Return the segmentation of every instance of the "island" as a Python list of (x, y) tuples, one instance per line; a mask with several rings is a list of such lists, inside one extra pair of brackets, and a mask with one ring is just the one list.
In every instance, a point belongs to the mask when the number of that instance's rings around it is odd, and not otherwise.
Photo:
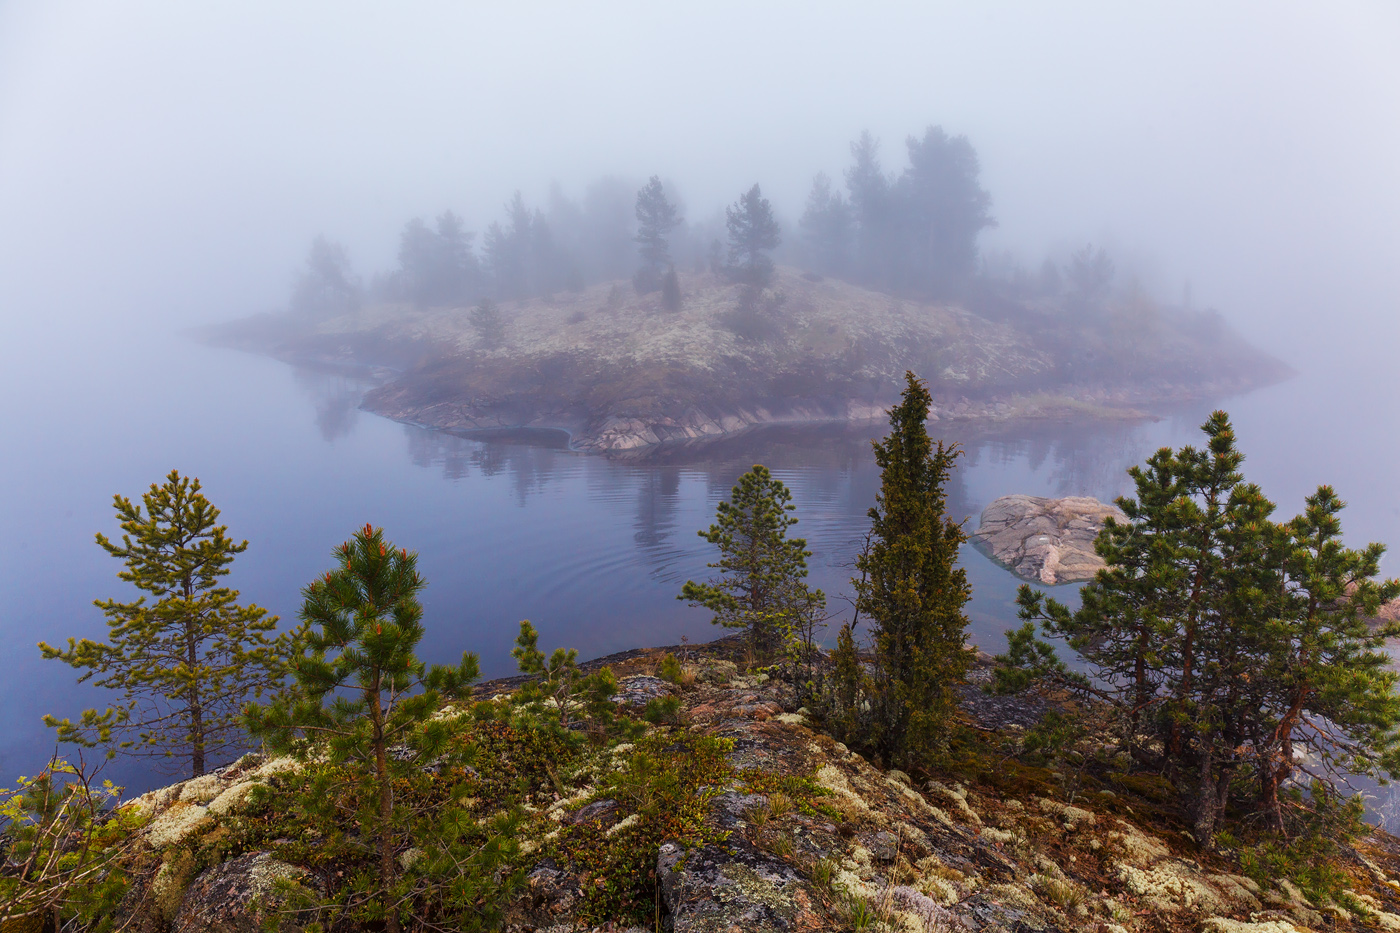
[(498, 304), (423, 306), (404, 301), (366, 301), (333, 316), (272, 313), (203, 330), (201, 339), (294, 361), (358, 368), (379, 377), (361, 407), (387, 417), (469, 436), (507, 429), (542, 428), (566, 431), (575, 450), (615, 455), (644, 453), (660, 446), (713, 438), (772, 423), (856, 422), (882, 419), (909, 369), (928, 381), (935, 400), (931, 419), (1143, 418), (1154, 405), (1241, 391), (1289, 376), (1288, 367), (1252, 346), (1213, 313), (1160, 306), (1140, 297), (1082, 308), (1035, 300), (928, 301), (893, 295), (780, 265), (764, 289), (736, 282), (721, 271), (679, 273), (679, 308), (669, 311), (660, 292), (641, 293), (623, 279)]

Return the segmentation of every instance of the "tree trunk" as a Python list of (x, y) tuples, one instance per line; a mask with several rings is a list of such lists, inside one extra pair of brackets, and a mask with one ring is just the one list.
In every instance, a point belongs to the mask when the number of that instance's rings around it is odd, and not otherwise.
[(395, 873), (392, 831), (393, 802), (391, 781), (388, 773), (387, 746), (384, 730), (384, 718), (380, 694), (380, 680), (377, 674), (370, 691), (370, 712), (375, 759), (376, 776), (379, 784), (379, 823), (380, 873), (381, 895), (384, 899), (386, 929), (391, 933), (400, 933), (399, 921), (389, 902), (389, 895)]
[(1208, 747), (1202, 754), (1195, 804), (1193, 834), (1201, 847), (1208, 847), (1212, 841), (1217, 813), (1217, 787), (1214, 771), (1214, 751)]
[(205, 773), (206, 761), (205, 762), (206, 740), (197, 675), (197, 637), (195, 629), (196, 623), (186, 623), (186, 661), (190, 668), (191, 680), (189, 685), (190, 733), (193, 777), (199, 777)]

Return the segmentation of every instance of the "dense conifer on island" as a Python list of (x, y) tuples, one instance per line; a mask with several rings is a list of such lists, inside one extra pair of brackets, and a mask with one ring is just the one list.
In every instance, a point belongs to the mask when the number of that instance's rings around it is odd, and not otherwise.
[(771, 278), (774, 266), (769, 252), (777, 247), (781, 241), (779, 225), (774, 217), (770, 203), (762, 196), (759, 184), (754, 184), (733, 206), (726, 208), (726, 221), (729, 245), (727, 270), (735, 281), (758, 287), (766, 286)]
[(754, 658), (767, 664), (785, 645), (804, 612), (811, 612), (811, 602), (824, 600), (820, 591), (810, 592), (805, 584), (807, 551), (805, 539), (787, 537), (787, 529), (797, 523), (789, 489), (762, 465), (754, 465), (732, 489), (731, 500), (719, 502), (715, 524), (697, 533), (720, 548), (720, 561), (707, 565), (720, 571), (719, 576), (702, 584), (687, 580), (678, 598), (714, 611), (714, 624), (746, 630)]
[(667, 199), (663, 186), (658, 176), (652, 176), (648, 183), (637, 194), (635, 212), (638, 228), (635, 239), (639, 247), (641, 267), (633, 281), (638, 291), (645, 294), (662, 288), (664, 275), (672, 263), (668, 237), (681, 222), (677, 207)]
[(1281, 524), (1270, 519), (1276, 506), (1239, 472), (1243, 460), (1226, 413), (1216, 411), (1203, 426), (1207, 447), (1158, 450), (1143, 466), (1130, 469), (1137, 495), (1117, 500), (1129, 521), (1107, 524), (1096, 546), (1108, 565), (1082, 591), (1082, 607), (1074, 612), (1026, 586), (1020, 590), (1021, 617), (1063, 637), (1089, 663), (1101, 692), (1118, 707), (1124, 741), (1141, 763), (1162, 771), (1186, 791), (1198, 840), (1208, 843), (1243, 786), (1253, 785), (1252, 807), (1261, 809), (1279, 834), (1288, 830), (1281, 788), (1301, 776), (1320, 779), (1323, 795), (1346, 773), (1384, 778), (1400, 771), (1400, 699), (1384, 640), (1400, 633), (1400, 624), (1370, 630), (1365, 621), (1382, 601), (1400, 594), (1400, 581), (1376, 582), (1382, 546), (1374, 543), (1359, 551), (1343, 547), (1338, 516), (1343, 504), (1329, 486), (1319, 487), (1300, 516)]
[(926, 424), (931, 398), (926, 384), (908, 372), (902, 400), (890, 413), (891, 434), (873, 445), (882, 480), (876, 504), (870, 511), (871, 533), (864, 551), (857, 557), (856, 608), (873, 622), (874, 675), (869, 681), (873, 733), (867, 738), (887, 764), (920, 766), (943, 747), (950, 732), (955, 704), (954, 687), (964, 680), (972, 658), (965, 644), (968, 621), (962, 610), (972, 593), (964, 569), (957, 566), (958, 549), (966, 539), (960, 524), (947, 518), (944, 488), (959, 450), (929, 439)]
[(847, 273), (849, 268), (854, 230), (854, 221), (850, 206), (839, 191), (833, 191), (829, 177), (823, 172), (815, 177), (800, 223), (807, 254), (807, 265), (815, 271), (828, 275), (839, 277)]
[[(417, 572), (417, 555), (387, 543), (382, 530), (368, 525), (335, 551), (339, 566), (304, 588), (301, 616), (309, 628), (305, 636), (306, 653), (291, 662), (296, 687), (265, 706), (250, 705), (246, 714), (248, 729), (275, 750), (304, 757), (323, 756), (332, 767), (320, 773), (322, 781), (333, 782), (343, 774), (361, 790), (358, 819), (378, 848), (379, 899), (375, 903), (388, 930), (398, 931), (401, 919), (392, 892), (400, 869), (399, 854), (414, 843), (406, 838), (405, 818), (395, 810), (394, 785), (442, 752), (449, 737), (447, 724), (431, 720), (445, 698), (463, 698), (479, 675), (477, 656), (465, 652), (458, 667), (424, 665), (414, 653), (424, 631), (418, 594), (427, 583)], [(330, 803), (330, 792), (307, 798)], [(410, 749), (410, 756), (390, 753), (398, 747)]]
[(127, 566), (118, 576), (146, 594), (131, 602), (109, 599), (94, 602), (107, 615), (108, 642), (69, 639), (66, 650), (39, 643), (43, 655), (86, 672), (78, 679), (122, 692), (124, 703), (104, 710), (87, 709), (77, 723), (47, 715), (44, 723), (57, 729), (60, 741), (173, 760), (197, 777), (242, 745), (238, 711), (246, 700), (281, 682), (290, 636), (273, 637), (278, 619), (256, 605), (239, 606), (238, 592), (220, 584), (235, 556), (246, 550), (248, 542), (234, 543), (217, 522), (220, 513), (202, 493), (199, 481), (172, 471), (161, 486), (152, 485), (139, 504), (117, 494), (113, 500), (123, 534), (119, 544), (98, 533), (96, 543)]

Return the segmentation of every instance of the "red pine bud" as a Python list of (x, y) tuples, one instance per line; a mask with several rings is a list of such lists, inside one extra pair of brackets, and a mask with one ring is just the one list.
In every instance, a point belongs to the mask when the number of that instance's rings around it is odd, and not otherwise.
[(381, 556), (385, 556), (386, 552), (385, 545), (381, 543), (379, 550)]

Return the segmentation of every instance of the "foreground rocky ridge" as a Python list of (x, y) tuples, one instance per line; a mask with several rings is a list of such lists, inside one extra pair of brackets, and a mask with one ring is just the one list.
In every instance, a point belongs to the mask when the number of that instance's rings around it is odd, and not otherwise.
[(565, 429), (578, 450), (616, 454), (734, 433), (758, 424), (872, 420), (883, 416), (910, 369), (929, 379), (935, 394), (934, 418), (1038, 418), (1085, 414), (1139, 417), (1143, 405), (1235, 391), (1283, 377), (1287, 368), (1248, 345), (1214, 317), (1156, 308), (1144, 299), (1072, 314), (1053, 304), (1007, 303), (991, 318), (958, 306), (915, 302), (780, 268), (771, 287), (757, 296), (711, 273), (682, 273), (683, 309), (664, 311), (658, 294), (638, 296), (629, 283), (605, 283), (573, 292), (501, 305), (499, 332), (474, 326), (470, 309), (378, 305), (320, 323), (273, 315), (206, 330), (205, 339), (292, 359), (389, 368), (395, 372), (363, 401), (365, 408), (391, 418), (464, 433), (526, 427)]
[[(656, 909), (643, 928), (689, 933), (851, 930), (921, 933), (929, 931), (1212, 931), (1216, 933), (1288, 933), (1307, 930), (1400, 929), (1400, 841), (1378, 830), (1346, 854), (1347, 868), (1364, 915), (1330, 903), (1313, 903), (1285, 879), (1265, 888), (1242, 875), (1226, 853), (1198, 849), (1181, 823), (1161, 782), (1122, 770), (1100, 779), (1020, 764), (1013, 756), (1021, 735), (1066, 699), (1042, 692), (1006, 698), (984, 693), (976, 684), (990, 677), (989, 659), (983, 655), (962, 695), (966, 737), (952, 749), (958, 772), (915, 779), (898, 771), (884, 771), (815, 729), (786, 683), (740, 674), (732, 640), (690, 658), (680, 687), (654, 677), (661, 650), (637, 651), (608, 659), (623, 687), (616, 701), (625, 709), (674, 692), (683, 702), (678, 724), (654, 727), (650, 745), (683, 757), (700, 739), (722, 741), (721, 782), (695, 789), (701, 827), (689, 840), (664, 839), (643, 854), (655, 873)], [(319, 894), (330, 884), (329, 869), (296, 865), (298, 840), (285, 837), (254, 851), (233, 851), (226, 840), (238, 837), (254, 788), (275, 783), (301, 766), (290, 760), (249, 756), (218, 772), (147, 794), (129, 804), (152, 818), (145, 832), (149, 869), (124, 903), (122, 920), (147, 933), (258, 930), (263, 923), (298, 930), (307, 916), (282, 909), (288, 884)], [(549, 854), (560, 833), (583, 833), (600, 844), (624, 844), (637, 830), (637, 801), (605, 792), (611, 772), (628, 768), (632, 745), (603, 749), (581, 785), (541, 792), (526, 808), (532, 815), (521, 851), (527, 884), (508, 911), (505, 929), (515, 931), (621, 930), (627, 925), (589, 912), (597, 891), (613, 881)], [(510, 689), (509, 681), (485, 685), (484, 696)]]

